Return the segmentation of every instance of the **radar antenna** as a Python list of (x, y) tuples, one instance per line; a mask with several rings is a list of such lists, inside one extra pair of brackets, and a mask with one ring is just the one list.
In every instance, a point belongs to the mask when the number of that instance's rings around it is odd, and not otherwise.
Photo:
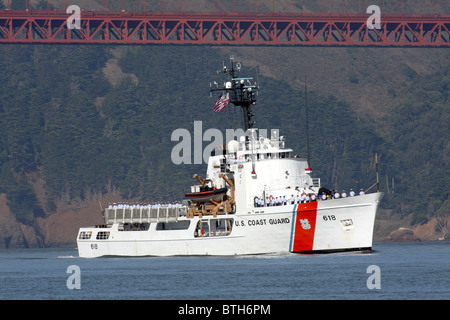
[(234, 105), (242, 108), (244, 121), (245, 131), (253, 127), (254, 123), (252, 119), (253, 115), (251, 110), (251, 106), (256, 104), (256, 99), (258, 88), (253, 78), (249, 77), (240, 77), (239, 74), (241, 67), (240, 62), (235, 65), (233, 56), (230, 58), (231, 66), (229, 69), (224, 63), (222, 70), (217, 73), (227, 74), (229, 78), (222, 88), (219, 88), (211, 89), (211, 92), (220, 91), (225, 94), (229, 94), (229, 102), (233, 103)]

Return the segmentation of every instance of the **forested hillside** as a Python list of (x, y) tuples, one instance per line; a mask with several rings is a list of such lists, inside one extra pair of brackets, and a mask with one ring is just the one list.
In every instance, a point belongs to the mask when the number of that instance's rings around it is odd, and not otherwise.
[[(193, 134), (194, 121), (202, 121), (203, 132), (210, 128), (236, 128), (242, 126), (240, 110), (230, 107), (218, 114), (211, 110), (215, 99), (209, 96), (209, 83), (220, 79), (215, 72), (237, 52), (236, 59), (244, 62), (242, 71), (258, 78), (260, 92), (254, 112), (257, 128), (278, 129), (287, 139), (287, 146), (306, 156), (304, 70), (298, 63), (301, 59), (308, 70), (308, 102), (313, 176), (320, 177), (323, 186), (336, 189), (367, 188), (375, 182), (374, 155), (379, 155), (381, 189), (387, 194), (381, 204), (383, 220), (398, 219), (414, 225), (424, 223), (437, 216), (446, 217), (450, 214), (450, 133), (449, 129), (450, 117), (450, 51), (415, 51), (410, 55), (406, 49), (386, 49), (386, 59), (401, 56), (402, 60), (389, 66), (389, 73), (380, 66), (366, 66), (364, 70), (353, 67), (363, 65), (366, 58), (377, 59), (380, 49), (341, 48), (337, 49), (267, 48), (246, 50), (231, 47), (165, 46), (108, 47), (104, 46), (40, 46), (0, 45), (0, 194), (6, 195), (8, 207), (22, 228), (33, 228), (39, 237), (45, 238), (45, 232), (38, 220), (61, 214), (61, 206), (99, 199), (106, 195), (112, 199), (153, 200), (179, 200), (190, 187), (193, 173), (205, 174), (206, 164), (174, 165), (171, 160), (171, 150), (178, 143), (171, 141), (171, 133), (178, 128), (185, 128)], [(299, 57), (296, 61), (271, 63), (275, 51), (281, 58), (296, 51)], [(332, 52), (337, 70), (320, 59), (328, 61)], [(373, 110), (359, 107), (361, 102), (376, 106)], [(0, 226), (0, 238), (10, 237), (5, 229)], [(370, 79), (376, 79), (375, 85), (370, 86)], [(329, 82), (330, 88), (319, 85)], [(424, 64), (413, 65), (422, 59)], [(8, 246), (9, 240), (0, 245)]]
[(386, 151), (392, 155), (392, 161), (388, 168), (391, 176), (395, 175), (397, 179), (395, 183), (395, 201), (391, 202), (395, 212), (404, 215), (413, 214), (412, 224), (425, 222), (430, 216), (440, 209), (450, 214), (449, 192), (450, 188), (450, 103), (449, 99), (450, 87), (450, 58), (440, 71), (431, 75), (415, 76), (413, 81), (397, 93), (401, 98), (401, 102), (394, 107), (388, 121), (392, 128), (387, 135), (389, 139)]

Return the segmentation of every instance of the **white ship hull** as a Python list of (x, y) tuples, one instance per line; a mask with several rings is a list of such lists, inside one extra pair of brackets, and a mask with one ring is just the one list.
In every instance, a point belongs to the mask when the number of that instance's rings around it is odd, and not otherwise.
[[(376, 212), (382, 193), (374, 193), (365, 195), (331, 200), (270, 207), (257, 207), (241, 213), (222, 215), (216, 217), (210, 216), (189, 218), (181, 217), (174, 223), (187, 226), (181, 230), (164, 230), (164, 222), (149, 224), (148, 230), (140, 231), (131, 231), (120, 230), (120, 223), (114, 223), (111, 227), (89, 228), (81, 228), (77, 238), (79, 257), (90, 258), (104, 256), (163, 256), (186, 255), (241, 255), (296, 252), (304, 253), (351, 251), (363, 251), (372, 249), (373, 230)], [(198, 230), (201, 223), (206, 227), (203, 233)], [(220, 223), (221, 227), (213, 227)]]

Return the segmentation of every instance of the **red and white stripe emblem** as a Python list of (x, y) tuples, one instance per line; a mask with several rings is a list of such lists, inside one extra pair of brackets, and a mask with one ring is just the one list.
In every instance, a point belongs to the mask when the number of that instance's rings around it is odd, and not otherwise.
[(293, 252), (303, 252), (312, 251), (314, 243), (314, 237), (316, 224), (317, 210), (318, 202), (310, 202), (308, 203), (300, 203), (294, 207), (293, 218), (293, 224), (291, 232), (290, 251)]

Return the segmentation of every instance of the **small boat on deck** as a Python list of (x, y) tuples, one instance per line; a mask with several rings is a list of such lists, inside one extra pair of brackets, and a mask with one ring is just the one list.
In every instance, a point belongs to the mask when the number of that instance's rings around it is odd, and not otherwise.
[(194, 202), (205, 202), (213, 200), (214, 201), (219, 201), (223, 199), (229, 189), (225, 187), (221, 188), (218, 188), (211, 186), (211, 180), (207, 179), (203, 180), (198, 174), (194, 174), (193, 178), (197, 180), (201, 185), (195, 185), (191, 186), (191, 192), (185, 194), (185, 197)]
[[(217, 201), (222, 200), (226, 193), (228, 189), (226, 188), (219, 188), (221, 189), (205, 187), (200, 187), (200, 190), (197, 192), (185, 193), (185, 197), (194, 202), (204, 202), (212, 200)], [(204, 190), (207, 189), (209, 190)]]

